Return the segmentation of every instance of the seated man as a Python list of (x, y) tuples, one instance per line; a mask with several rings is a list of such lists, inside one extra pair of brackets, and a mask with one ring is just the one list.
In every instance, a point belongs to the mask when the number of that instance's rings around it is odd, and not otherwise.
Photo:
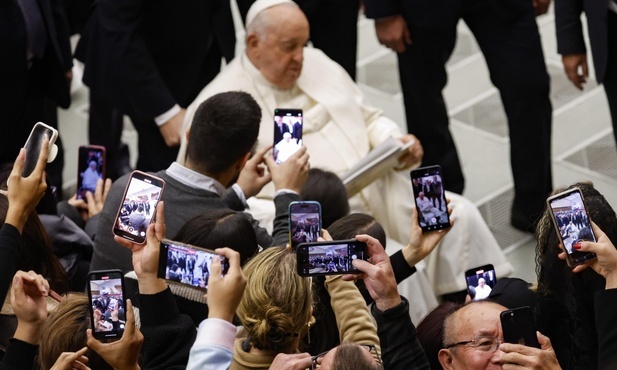
[[(188, 136), (188, 153), (184, 165), (175, 162), (167, 169), (154, 174), (165, 180), (166, 184), (160, 200), (165, 202), (166, 227), (167, 235), (175, 235), (186, 222), (196, 216), (216, 209), (231, 208), (237, 211), (244, 211), (243, 198), (248, 198), (258, 193), (271, 176), (277, 190), (283, 191), (273, 198), (278, 212), (273, 237), (247, 214), (255, 229), (258, 243), (264, 248), (276, 244), (284, 244), (288, 238), (288, 206), (291, 201), (300, 200), (299, 193), (308, 175), (308, 156), (303, 148), (283, 165), (275, 166), (272, 161), (266, 161), (271, 166), (268, 177), (260, 174), (258, 166), (262, 161), (265, 151), (259, 152), (248, 160), (257, 138), (261, 116), (260, 108), (250, 95), (242, 92), (231, 92), (216, 95), (201, 104), (194, 116), (194, 121)], [(115, 243), (111, 230), (120, 204), (129, 175), (124, 175), (112, 185), (99, 218), (91, 266), (92, 270), (118, 268), (125, 272), (132, 270), (130, 251)], [(227, 190), (237, 179), (237, 183)]]
[(444, 325), (443, 343), (445, 347), (438, 352), (439, 361), (445, 370), (470, 370), (501, 369), (503, 364), (509, 364), (512, 368), (529, 369), (561, 370), (549, 338), (538, 332), (537, 337), (542, 349), (517, 344), (503, 343), (503, 334), (500, 321), (500, 313), (508, 309), (496, 303), (488, 301), (475, 301), (458, 309), (445, 318)]
[[(259, 144), (262, 148), (272, 143), (273, 134), (272, 113), (279, 107), (303, 109), (303, 143), (311, 154), (312, 165), (340, 174), (348, 170), (377, 146), (392, 137), (405, 142), (415, 141), (401, 162), (402, 168), (420, 164), (422, 157), (421, 144), (411, 135), (403, 135), (396, 123), (383, 116), (380, 110), (364, 104), (361, 91), (341, 67), (317, 49), (304, 47), (309, 39), (308, 21), (298, 6), (290, 0), (265, 0), (255, 2), (247, 14), (246, 52), (233, 60), (200, 94), (188, 109), (184, 126), (188, 127), (193, 113), (200, 102), (217, 93), (230, 90), (246, 91), (255, 97), (262, 109), (262, 123), (259, 135)], [(460, 220), (443, 242), (445, 250), (443, 254), (438, 250), (427, 259), (427, 266), (432, 266), (431, 281), (437, 295), (466, 289), (463, 277), (465, 269), (485, 263), (492, 263), (500, 276), (508, 276), (512, 268), (474, 205), (463, 197), (448, 193), (454, 207), (453, 218)], [(409, 228), (414, 198), (409, 178), (402, 173), (392, 170), (350, 199), (351, 211), (371, 214), (383, 225), (388, 236), (406, 245), (409, 236)], [(260, 200), (251, 200), (251, 212), (260, 221), (268, 220), (274, 213), (271, 206), (272, 189), (265, 188), (259, 195)]]

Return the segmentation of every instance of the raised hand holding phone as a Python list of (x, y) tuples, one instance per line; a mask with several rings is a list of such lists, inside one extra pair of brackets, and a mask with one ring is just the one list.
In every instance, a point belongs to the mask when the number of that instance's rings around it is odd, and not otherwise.
[[(412, 223), (409, 243), (401, 250), (407, 262), (410, 266), (414, 266), (421, 261), (433, 251), (437, 245), (450, 230), (454, 223), (451, 218), (451, 227), (445, 229), (435, 230), (424, 233), (419, 224), (417, 207), (412, 209)], [(448, 205), (448, 214), (451, 215), (452, 210)], [(446, 198), (446, 202), (449, 204), (450, 200)]]
[(213, 259), (211, 267), (212, 270), (208, 285), (208, 291), (207, 295), (209, 312), (207, 318), (217, 318), (232, 322), (234, 316), (237, 308), (242, 298), (247, 281), (240, 265), (240, 257), (239, 253), (229, 248), (219, 248), (214, 251), (220, 255), (224, 256), (229, 262), (229, 268), (224, 277), (220, 259)]

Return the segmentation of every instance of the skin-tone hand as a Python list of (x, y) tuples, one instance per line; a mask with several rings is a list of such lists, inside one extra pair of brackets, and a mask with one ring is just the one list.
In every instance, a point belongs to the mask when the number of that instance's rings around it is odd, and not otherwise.
[(87, 366), (88, 358), (84, 355), (87, 351), (88, 347), (85, 347), (76, 352), (63, 352), (58, 358), (50, 370), (71, 370), (75, 369), (80, 370), (87, 370), (91, 369)]
[(375, 28), (378, 39), (380, 43), (398, 53), (404, 52), (408, 46), (412, 44), (412, 41), (409, 30), (405, 20), (402, 15), (395, 15), (390, 17), (375, 19)]
[(422, 146), (420, 142), (414, 135), (408, 134), (399, 139), (404, 143), (413, 142), (409, 148), (408, 148), (406, 153), (399, 158), (399, 167), (396, 169), (402, 170), (407, 169), (415, 165), (419, 165), (421, 163), (423, 156), (423, 150)]
[(311, 367), (312, 361), (310, 353), (289, 354), (279, 353), (275, 358), (271, 365), (270, 364), (269, 370), (303, 370)]
[(180, 145), (181, 136), (181, 132), (186, 112), (186, 109), (182, 108), (179, 112), (169, 120), (161, 126), (159, 128), (161, 134), (165, 142), (168, 147), (176, 147)]
[(120, 340), (108, 343), (103, 343), (94, 338), (91, 329), (87, 329), (87, 346), (96, 352), (110, 365), (116, 370), (129, 370), (140, 369), (137, 361), (143, 341), (143, 335), (135, 324), (132, 302), (129, 300), (126, 301), (127, 306), (125, 310), (127, 319), (124, 331)]
[(94, 194), (93, 195), (90, 191), (86, 192), (86, 202), (82, 199), (77, 199), (75, 194), (68, 201), (68, 203), (77, 209), (85, 222), (90, 218), (101, 212), (112, 184), (111, 178), (104, 181), (100, 178), (97, 182)]
[(26, 272), (22, 271), (18, 271), (14, 276), (11, 288), (11, 303), (18, 320), (18, 325), (14, 337), (25, 342), (32, 344), (39, 344), (41, 329), (47, 317), (47, 307), (45, 297), (48, 295), (49, 287), (48, 283), (43, 276), (37, 274), (33, 271)]
[(220, 260), (217, 258), (212, 259), (211, 274), (208, 283), (208, 291), (207, 296), (209, 312), (208, 317), (225, 320), (231, 323), (243, 295), (247, 280), (242, 271), (240, 264), (240, 256), (238, 252), (228, 248), (219, 248), (214, 251), (220, 255), (225, 256), (229, 262), (229, 269), (226, 275), (222, 277), (222, 269)]
[(586, 54), (569, 54), (562, 56), (562, 61), (564, 68), (564, 70), (568, 78), (579, 90), (583, 90), (583, 85), (586, 81), (589, 75)]
[[(612, 289), (617, 288), (617, 251), (607, 235), (593, 222), (591, 222), (592, 228), (598, 242), (583, 242), (574, 244), (573, 248), (578, 251), (583, 252), (592, 252), (596, 254), (597, 258), (586, 263), (573, 268), (573, 272), (577, 273), (582, 271), (588, 267), (590, 267), (600, 275), (606, 279), (606, 289)], [(566, 258), (566, 252), (563, 251), (563, 246), (559, 245), (562, 250), (558, 257), (564, 261)]]
[(265, 161), (267, 166), (276, 190), (287, 189), (300, 193), (308, 177), (308, 172), (310, 168), (309, 159), (309, 155), (305, 146), (304, 145), (283, 163), (278, 166), (272, 156), (266, 156)]
[(158, 278), (158, 264), (160, 245), (160, 241), (165, 238), (164, 202), (160, 201), (156, 208), (156, 219), (155, 223), (149, 225), (146, 234), (146, 244), (137, 244), (118, 236), (114, 236), (114, 240), (119, 244), (131, 250), (132, 252), (132, 264), (138, 279), (139, 290), (141, 294), (155, 294), (167, 289), (167, 285), (163, 279)]
[(532, 4), (536, 11), (536, 16), (542, 15), (547, 13), (550, 5), (551, 0), (532, 0)]
[(273, 146), (268, 146), (259, 151), (253, 157), (248, 160), (241, 172), (237, 181), (244, 194), (247, 199), (258, 194), (264, 186), (272, 180), (271, 175), (265, 171), (265, 168), (261, 165), (265, 163), (265, 155)]
[(15, 161), (14, 166), (9, 177), (8, 192), (9, 207), (5, 222), (16, 227), (21, 234), (28, 217), (45, 193), (47, 186), (45, 179), (45, 167), (47, 163), (49, 147), (49, 142), (46, 137), (42, 144), (40, 154), (35, 169), (29, 176), (25, 178), (21, 176), (25, 163), (26, 156), (25, 149), (21, 149), (19, 154)]
[(541, 349), (517, 344), (504, 343), (499, 346), (499, 349), (504, 352), (501, 362), (504, 370), (524, 369), (543, 370), (560, 370), (561, 368), (559, 364), (549, 338), (537, 332), (538, 341), (541, 345)]
[(73, 76), (73, 74), (72, 69), (69, 70), (65, 72), (65, 77), (67, 81), (68, 86), (69, 90), (71, 87)]
[[(382, 311), (395, 307), (401, 303), (401, 299), (397, 289), (397, 285), (389, 257), (378, 240), (368, 235), (357, 235), (356, 239), (367, 244), (368, 253), (370, 257), (370, 262), (357, 259), (352, 261), (352, 265), (364, 273), (360, 276), (363, 280), (367, 289), (374, 300), (377, 308)], [(342, 280), (354, 280), (359, 275), (343, 275)]]
[[(405, 259), (410, 266), (414, 266), (432, 252), (441, 239), (450, 231), (454, 223), (454, 222), (450, 216), (451, 227), (443, 230), (436, 230), (424, 233), (423, 233), (418, 221), (418, 215), (417, 208), (413, 207), (412, 210), (412, 220), (410, 240), (408, 244), (402, 250)], [(452, 209), (448, 205), (448, 213), (451, 217)], [(449, 204), (450, 200), (446, 199), (447, 204)]]

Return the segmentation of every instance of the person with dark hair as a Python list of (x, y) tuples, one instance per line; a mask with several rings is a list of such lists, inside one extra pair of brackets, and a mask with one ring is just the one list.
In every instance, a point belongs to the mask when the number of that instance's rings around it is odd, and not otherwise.
[(349, 214), (350, 208), (346, 189), (339, 177), (335, 173), (318, 168), (310, 168), (307, 180), (300, 193), (302, 199), (317, 201), (321, 204), (321, 213), (322, 227), (328, 229), (333, 222)]
[(438, 355), (439, 351), (443, 348), (443, 325), (445, 318), (460, 307), (460, 304), (448, 301), (444, 301), (431, 311), (417, 326), (417, 336), (420, 343), (426, 354), (431, 370), (443, 370), (443, 368), (439, 362)]
[[(269, 235), (248, 213), (242, 213), (251, 223), (256, 234), (259, 245), (266, 247), (287, 242), (288, 236), (288, 203), (299, 199), (298, 195), (306, 178), (308, 170), (308, 156), (305, 149), (301, 149), (282, 165), (274, 165), (270, 158), (264, 158), (265, 150), (250, 156), (257, 137), (261, 116), (259, 106), (249, 94), (242, 92), (228, 92), (215, 95), (200, 105), (191, 129), (187, 134), (189, 141), (185, 165), (175, 162), (166, 170), (154, 174), (167, 182), (160, 199), (167, 203), (167, 234), (174, 235), (190, 218), (219, 209), (232, 209), (243, 212), (246, 207), (246, 199), (256, 194), (271, 180), (279, 193), (274, 200), (278, 216), (274, 223), (273, 237)], [(96, 235), (91, 270), (118, 268), (125, 272), (132, 270), (130, 252), (115, 244), (111, 231), (129, 175), (116, 180), (109, 192), (103, 210), (99, 215), (98, 231)], [(265, 161), (269, 170), (267, 176), (260, 165)]]
[[(598, 343), (596, 339), (595, 314), (597, 307), (594, 303), (594, 294), (605, 289), (605, 280), (590, 269), (574, 274), (566, 262), (559, 259), (558, 255), (561, 251), (557, 234), (551, 219), (551, 209), (546, 209), (538, 224), (536, 232), (537, 243), (536, 252), (536, 270), (538, 277), (538, 304), (536, 308), (536, 319), (538, 329), (550, 337), (562, 368), (567, 369), (598, 369)], [(569, 185), (567, 189), (576, 187), (581, 190), (589, 219), (606, 232), (606, 236), (613, 244), (617, 244), (617, 214), (601, 193), (589, 181)], [(554, 191), (558, 193), (567, 190), (562, 188)]]

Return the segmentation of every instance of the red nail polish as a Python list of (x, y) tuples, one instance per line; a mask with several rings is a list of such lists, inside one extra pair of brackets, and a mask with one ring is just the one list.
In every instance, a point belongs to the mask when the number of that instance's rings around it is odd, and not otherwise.
[(575, 243), (574, 245), (573, 243), (573, 248), (577, 250), (581, 249), (581, 244), (579, 243)]

